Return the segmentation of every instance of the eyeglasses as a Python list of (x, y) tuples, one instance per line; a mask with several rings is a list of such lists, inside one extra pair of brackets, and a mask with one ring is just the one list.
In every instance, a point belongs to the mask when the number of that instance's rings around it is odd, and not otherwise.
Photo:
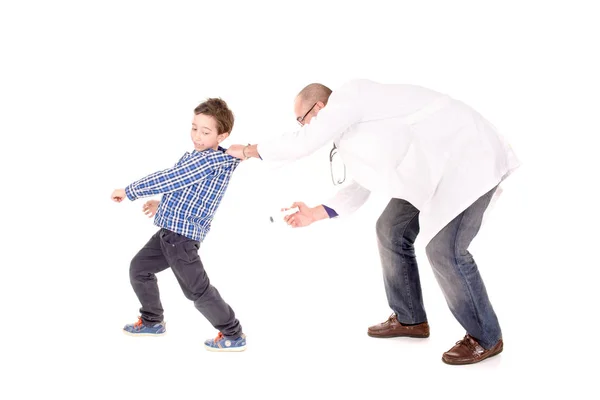
[(313, 109), (317, 104), (316, 102), (302, 117), (297, 117), (296, 119), (298, 123), (302, 126), (304, 125), (304, 120), (306, 117)]
[(345, 165), (342, 160), (335, 143), (334, 143), (333, 147), (330, 152), (329, 159), (330, 157), (330, 165), (331, 175), (332, 181), (334, 185), (340, 185), (345, 181), (346, 177), (346, 169)]

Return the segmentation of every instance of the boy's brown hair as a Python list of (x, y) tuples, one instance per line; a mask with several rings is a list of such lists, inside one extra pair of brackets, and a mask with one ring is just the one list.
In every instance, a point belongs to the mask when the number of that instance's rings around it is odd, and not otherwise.
[(231, 134), (234, 123), (234, 114), (228, 107), (227, 103), (220, 98), (208, 98), (208, 99), (196, 107), (194, 111), (195, 115), (202, 114), (212, 116), (217, 122), (218, 134), (227, 133)]

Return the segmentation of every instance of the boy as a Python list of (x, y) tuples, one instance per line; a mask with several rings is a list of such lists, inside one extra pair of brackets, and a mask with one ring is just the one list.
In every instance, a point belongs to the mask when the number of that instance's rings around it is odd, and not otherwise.
[[(243, 351), (246, 347), (246, 339), (241, 326), (230, 306), (222, 299), (216, 288), (211, 285), (198, 254), (200, 244), (210, 229), (212, 219), (226, 189), (232, 174), (241, 161), (226, 154), (224, 149), (218, 145), (229, 136), (234, 122), (234, 116), (224, 100), (211, 98), (196, 107), (192, 124), (191, 138), (194, 144), (194, 152), (186, 152), (173, 168), (154, 173), (131, 184), (124, 189), (116, 189), (111, 196), (113, 201), (120, 202), (126, 197), (132, 201), (141, 197), (163, 194), (155, 215), (154, 224), (161, 228), (135, 256), (130, 264), (130, 282), (142, 306), (140, 310), (141, 315), (136, 323), (126, 325), (123, 329), (126, 334), (137, 336), (160, 336), (166, 332), (159, 292), (155, 274), (170, 267), (175, 275), (186, 297), (194, 302), (195, 306), (219, 332), (216, 338), (205, 341), (205, 347), (212, 351)], [(152, 203), (147, 202), (143, 211), (153, 215)]]

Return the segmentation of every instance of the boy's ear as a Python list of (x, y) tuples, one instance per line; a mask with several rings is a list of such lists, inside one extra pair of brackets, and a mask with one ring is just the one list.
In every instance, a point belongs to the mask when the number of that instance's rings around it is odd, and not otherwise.
[(229, 136), (229, 132), (225, 132), (220, 134), (219, 133), (218, 138), (217, 137), (219, 143), (225, 140)]

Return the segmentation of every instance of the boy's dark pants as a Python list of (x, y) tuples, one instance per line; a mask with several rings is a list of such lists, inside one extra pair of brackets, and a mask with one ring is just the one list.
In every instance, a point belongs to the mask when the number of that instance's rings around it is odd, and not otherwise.
[(188, 238), (166, 229), (160, 229), (137, 254), (132, 260), (130, 267), (130, 280), (133, 288), (142, 306), (140, 311), (143, 322), (149, 325), (163, 321), (163, 310), (159, 295), (159, 290), (155, 274), (170, 267), (174, 273), (186, 297), (194, 302), (195, 306), (214, 327), (223, 333), (226, 338), (235, 339), (241, 335), (242, 329), (240, 324), (231, 308), (222, 298), (216, 288), (212, 286), (198, 254), (199, 242)]

